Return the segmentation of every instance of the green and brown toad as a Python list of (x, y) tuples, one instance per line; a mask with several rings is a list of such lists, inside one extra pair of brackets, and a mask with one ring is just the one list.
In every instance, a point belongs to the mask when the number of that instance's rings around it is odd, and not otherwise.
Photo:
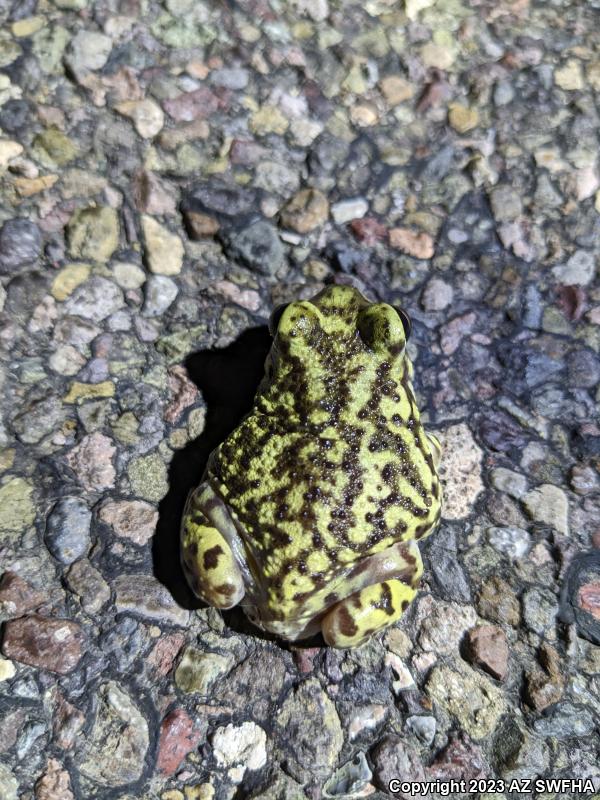
[(404, 313), (385, 303), (369, 303), (356, 289), (338, 284), (327, 288), (308, 301), (293, 302), (274, 313), (270, 324), (274, 340), (252, 410), (210, 457), (202, 484), (189, 495), (182, 526), (182, 563), (187, 579), (196, 595), (211, 606), (226, 610), (240, 603), (253, 624), (293, 641), (321, 631), (328, 645), (352, 648), (397, 620), (413, 598), (423, 569), (417, 541), (432, 532), (441, 517), (441, 491), (436, 469), (440, 454), (439, 441), (424, 432), (411, 383), (413, 368), (405, 347), (410, 322)]

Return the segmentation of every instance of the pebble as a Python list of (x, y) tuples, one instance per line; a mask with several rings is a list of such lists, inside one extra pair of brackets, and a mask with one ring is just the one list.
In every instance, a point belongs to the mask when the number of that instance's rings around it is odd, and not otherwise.
[(194, 722), (183, 708), (176, 708), (165, 717), (161, 725), (158, 745), (157, 768), (160, 773), (167, 775), (172, 775), (176, 773), (185, 757), (197, 747), (201, 738), (201, 731), (194, 726)]
[(124, 306), (124, 298), (121, 289), (108, 279), (100, 276), (94, 276), (78, 285), (70, 294), (65, 301), (65, 311), (69, 314), (82, 317), (93, 322), (100, 322), (116, 312)]
[(422, 744), (429, 747), (433, 742), (435, 737), (437, 726), (436, 718), (432, 716), (410, 716), (406, 718), (406, 728), (413, 733)]
[(561, 668), (560, 659), (557, 651), (550, 643), (544, 642), (541, 646), (538, 656), (542, 669), (536, 665), (526, 672), (526, 689), (528, 702), (537, 711), (542, 711), (558, 702), (561, 698), (565, 689), (566, 679)]
[[(375, 782), (378, 787), (386, 792), (389, 790), (390, 781), (395, 779), (400, 782), (409, 781), (421, 781), (425, 779), (425, 772), (417, 750), (407, 742), (395, 735), (388, 735), (376, 745), (372, 755), (373, 771)], [(404, 800), (410, 797), (420, 800), (426, 796), (419, 792), (411, 793), (399, 791), (396, 795)]]
[(141, 778), (144, 768), (146, 755), (149, 745), (149, 734), (147, 721), (133, 699), (120, 685), (113, 681), (109, 681), (100, 687), (95, 697), (93, 722), (90, 730), (79, 741), (79, 770), (87, 778), (104, 787), (114, 787), (133, 783)]
[(446, 654), (458, 651), (459, 644), (467, 630), (476, 623), (476, 612), (470, 607), (452, 603), (439, 602), (431, 605), (427, 597), (419, 604), (418, 617), (424, 616), (420, 628), (418, 640), (421, 647), (424, 651)]
[(189, 619), (189, 612), (178, 605), (168, 590), (151, 575), (145, 574), (123, 574), (116, 577), (112, 583), (115, 595), (115, 606), (118, 612), (127, 612), (145, 619), (159, 622), (163, 621), (173, 625), (185, 626)]
[(5, 221), (0, 229), (0, 274), (9, 275), (23, 266), (33, 263), (40, 257), (42, 249), (42, 239), (40, 230), (35, 224), (25, 218), (16, 218)]
[(442, 444), (442, 455), (439, 472), (443, 487), (444, 497), (443, 518), (448, 519), (461, 519), (470, 514), (477, 498), (484, 488), (481, 474), (482, 450), (477, 444), (468, 426), (463, 422), (435, 432)]
[(341, 225), (363, 217), (367, 214), (369, 208), (368, 201), (364, 198), (353, 198), (340, 201), (334, 204), (331, 209), (332, 216), (336, 224)]
[(145, 247), (145, 254), (148, 266), (151, 272), (156, 274), (170, 276), (180, 274), (183, 265), (184, 247), (179, 235), (172, 232), (149, 215), (142, 215), (142, 225)]
[(48, 618), (34, 614), (5, 622), (2, 652), (7, 658), (35, 667), (64, 675), (74, 671), (82, 656), (83, 635), (79, 625), (67, 619)]
[(267, 104), (263, 106), (251, 115), (249, 126), (251, 131), (258, 136), (265, 136), (269, 134), (274, 134), (283, 135), (286, 131), (289, 125), (289, 120), (278, 108)]
[(476, 603), (477, 609), (481, 616), (495, 623), (507, 624), (515, 628), (520, 622), (520, 606), (516, 594), (508, 583), (499, 576), (492, 576), (484, 581), (476, 597)]
[(70, 255), (75, 258), (100, 262), (107, 262), (118, 247), (120, 234), (118, 216), (116, 210), (112, 208), (99, 206), (80, 209), (73, 214), (67, 226), (67, 234)]
[(15, 477), (0, 486), (0, 540), (11, 540), (14, 534), (20, 533), (31, 526), (35, 519), (35, 509), (32, 498), (33, 488), (31, 484), (23, 478)]
[(552, 270), (552, 274), (556, 281), (568, 285), (576, 285), (585, 286), (591, 283), (596, 273), (596, 261), (593, 255), (587, 251), (582, 250), (578, 250), (568, 259), (566, 263), (555, 266)]
[(283, 226), (291, 229), (301, 234), (306, 234), (322, 226), (327, 220), (329, 213), (329, 206), (326, 196), (317, 189), (303, 189), (294, 196), (281, 212), (281, 222)]
[(407, 228), (392, 228), (389, 232), (389, 240), (391, 247), (396, 248), (409, 255), (419, 259), (431, 259), (434, 255), (435, 251), (433, 238), (428, 234), (424, 232), (416, 232)]
[(227, 767), (238, 765), (242, 767), (242, 776), (247, 769), (251, 771), (260, 769), (267, 763), (266, 742), (266, 735), (264, 730), (253, 722), (244, 722), (240, 725), (231, 724), (217, 729), (212, 738), (213, 754), (218, 764)]
[(0, 579), (0, 621), (21, 617), (28, 612), (38, 608), (46, 599), (45, 594), (34, 587), (16, 573), (11, 571), (5, 571)]
[(131, 119), (138, 134), (144, 138), (151, 139), (155, 137), (162, 129), (164, 124), (164, 115), (162, 110), (154, 100), (148, 98), (141, 100), (129, 100), (118, 104), (114, 107), (119, 113)]
[(435, 666), (427, 679), (426, 690), (433, 703), (438, 703), (448, 713), (457, 720), (462, 729), (472, 738), (476, 740), (484, 739), (494, 731), (500, 719), (506, 711), (506, 701), (503, 694), (488, 678), (457, 662)]
[(286, 742), (288, 751), (287, 768), (292, 777), (301, 783), (311, 777), (319, 779), (329, 774), (341, 751), (344, 737), (338, 714), (334, 704), (321, 687), (316, 678), (310, 678), (298, 686), (284, 701), (275, 718), (277, 735)]
[(171, 305), (177, 296), (179, 291), (178, 285), (170, 278), (165, 275), (151, 275), (146, 282), (144, 289), (145, 297), (143, 309), (142, 313), (146, 316), (151, 317), (161, 316)]
[(398, 75), (390, 75), (381, 79), (379, 86), (384, 97), (389, 106), (394, 107), (411, 99), (414, 97), (415, 87), (408, 81), (404, 78)]
[(224, 235), (227, 253), (232, 258), (240, 261), (251, 269), (261, 274), (272, 275), (278, 271), (284, 264), (284, 253), (283, 246), (275, 228), (268, 222), (261, 220), (257, 220), (241, 230), (231, 230)]
[(562, 89), (569, 91), (576, 91), (583, 90), (585, 86), (583, 75), (580, 62), (575, 59), (570, 59), (561, 67), (556, 69), (554, 73), (554, 81), (556, 85)]
[(11, 161), (23, 153), (23, 146), (17, 142), (12, 140), (0, 139), (0, 170), (7, 168)]
[(2, 796), (4, 800), (18, 800), (18, 793), (19, 783), (10, 768), (5, 763), (0, 763), (0, 796)]
[[(483, 751), (462, 732), (450, 732), (449, 742), (442, 752), (438, 754), (432, 764), (426, 770), (428, 779), (445, 781), (452, 780), (460, 780), (473, 781), (486, 778), (490, 773)], [(484, 800), (488, 795), (480, 794), (480, 800)]]
[(522, 597), (523, 618), (525, 623), (529, 629), (540, 635), (545, 635), (552, 639), (555, 639), (554, 629), (558, 612), (558, 602), (554, 593), (548, 589), (535, 586), (526, 591)]
[(498, 185), (493, 188), (490, 193), (490, 201), (493, 215), (497, 222), (511, 222), (520, 217), (523, 211), (521, 199), (516, 189), (509, 185)]
[(482, 625), (472, 629), (468, 633), (467, 643), (469, 655), (471, 662), (479, 666), (493, 677), (501, 681), (505, 680), (507, 673), (509, 652), (506, 637), (501, 627), (489, 625)]
[(46, 168), (55, 169), (65, 166), (77, 158), (79, 154), (79, 149), (68, 136), (56, 127), (52, 126), (38, 134), (34, 139), (32, 146), (32, 153), (37, 161)]
[(503, 467), (498, 467), (492, 471), (490, 477), (492, 485), (497, 489), (516, 499), (520, 499), (526, 494), (527, 488), (527, 480), (525, 476)]
[(449, 112), (448, 117), (450, 125), (459, 133), (464, 134), (476, 128), (479, 124), (479, 115), (477, 109), (471, 108), (458, 103), (451, 103), (449, 107)]
[(90, 537), (91, 513), (84, 501), (76, 497), (65, 497), (58, 501), (48, 516), (46, 524), (45, 542), (51, 554), (59, 561), (64, 564), (71, 564), (83, 556), (89, 548), (91, 541)]
[(52, 296), (57, 300), (61, 302), (66, 300), (70, 296), (74, 290), (89, 278), (91, 271), (91, 265), (80, 262), (69, 264), (62, 268), (53, 280), (51, 288)]
[(72, 39), (67, 49), (67, 61), (72, 70), (77, 74), (84, 73), (89, 70), (93, 71), (102, 69), (106, 64), (113, 45), (110, 37), (95, 31), (80, 30)]
[(146, 280), (147, 276), (143, 269), (137, 264), (130, 262), (117, 262), (112, 264), (112, 269), (115, 281), (124, 290), (141, 288)]
[(233, 663), (231, 656), (220, 655), (216, 653), (205, 652), (192, 647), (186, 647), (175, 672), (175, 683), (180, 690), (187, 694), (194, 694), (207, 695), (214, 684), (231, 670)]
[(111, 439), (99, 432), (95, 432), (84, 437), (79, 444), (74, 447), (67, 453), (66, 462), (73, 471), (79, 482), (88, 492), (101, 491), (113, 488), (116, 475), (113, 459), (116, 449)]
[(487, 537), (489, 542), (494, 549), (512, 559), (520, 559), (527, 553), (531, 546), (531, 540), (528, 532), (522, 528), (512, 527), (491, 527), (487, 529)]
[(71, 783), (69, 773), (57, 759), (50, 758), (47, 763), (45, 772), (37, 781), (35, 785), (35, 800), (74, 800), (74, 795), (71, 789)]
[(110, 588), (99, 571), (85, 558), (81, 559), (72, 565), (67, 574), (66, 579), (69, 589), (80, 598), (82, 607), (89, 614), (96, 614), (109, 600), (111, 595)]
[(530, 517), (534, 520), (548, 525), (563, 535), (569, 535), (569, 506), (567, 497), (564, 491), (560, 488), (551, 484), (544, 484), (529, 491), (523, 498), (523, 504)]
[(111, 527), (117, 536), (128, 539), (138, 546), (145, 546), (154, 534), (158, 520), (158, 512), (152, 504), (137, 500), (123, 500), (115, 501), (109, 500), (102, 505), (98, 513), (99, 520)]
[(422, 308), (426, 311), (441, 311), (452, 305), (454, 295), (454, 291), (451, 285), (439, 278), (432, 278), (425, 286), (421, 295), (421, 302)]

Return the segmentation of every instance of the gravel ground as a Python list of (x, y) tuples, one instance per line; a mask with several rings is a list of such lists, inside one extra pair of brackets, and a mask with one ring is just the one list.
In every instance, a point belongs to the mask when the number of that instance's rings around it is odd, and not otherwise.
[[(600, 342), (599, 1), (368, 0), (362, 5), (334, 0), (0, 0), (0, 333), (3, 424), (0, 431), (0, 619), (4, 622), (0, 664), (0, 796), (3, 800), (299, 798), (386, 796), (388, 780), (504, 779), (506, 791), (450, 795), (508, 799), (512, 778), (590, 778), (599, 791), (600, 597)], [(330, 281), (352, 283), (373, 298), (402, 303), (412, 316), (416, 386), (429, 425), (443, 439), (447, 503), (442, 528), (423, 545), (426, 571), (420, 594), (400, 624), (354, 652), (286, 645), (257, 634), (236, 611), (224, 614), (194, 606), (178, 568), (177, 532), (184, 496), (200, 477), (207, 454), (250, 405), (269, 340), (263, 325), (275, 303), (313, 294)], [(537, 794), (544, 800), (580, 795), (550, 790)]]

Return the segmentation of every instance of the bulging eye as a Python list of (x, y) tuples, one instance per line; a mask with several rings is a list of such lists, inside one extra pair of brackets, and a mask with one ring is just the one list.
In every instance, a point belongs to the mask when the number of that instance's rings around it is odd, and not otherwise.
[(280, 320), (286, 308), (288, 307), (289, 303), (283, 303), (275, 307), (271, 314), (268, 325), (268, 329), (271, 336), (273, 337), (276, 335), (279, 323)]
[(412, 328), (412, 323), (410, 318), (408, 314), (402, 308), (398, 307), (394, 307), (400, 318), (403, 326), (406, 341), (408, 341), (411, 334)]

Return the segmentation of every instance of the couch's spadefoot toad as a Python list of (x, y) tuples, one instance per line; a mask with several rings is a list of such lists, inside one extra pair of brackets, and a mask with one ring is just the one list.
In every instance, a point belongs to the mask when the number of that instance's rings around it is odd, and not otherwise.
[(416, 541), (431, 533), (440, 519), (441, 491), (436, 471), (440, 453), (439, 441), (423, 431), (411, 383), (413, 368), (404, 348), (410, 324), (407, 315), (384, 303), (369, 303), (356, 289), (340, 285), (328, 287), (309, 301), (297, 301), (275, 311), (270, 321), (274, 340), (252, 410), (210, 457), (202, 484), (189, 496), (182, 525), (182, 560), (184, 572), (196, 595), (211, 606), (227, 610), (240, 602), (251, 622), (288, 640), (302, 639), (321, 630), (327, 643), (340, 648), (360, 645), (372, 634), (397, 621), (413, 597), (423, 568)]

